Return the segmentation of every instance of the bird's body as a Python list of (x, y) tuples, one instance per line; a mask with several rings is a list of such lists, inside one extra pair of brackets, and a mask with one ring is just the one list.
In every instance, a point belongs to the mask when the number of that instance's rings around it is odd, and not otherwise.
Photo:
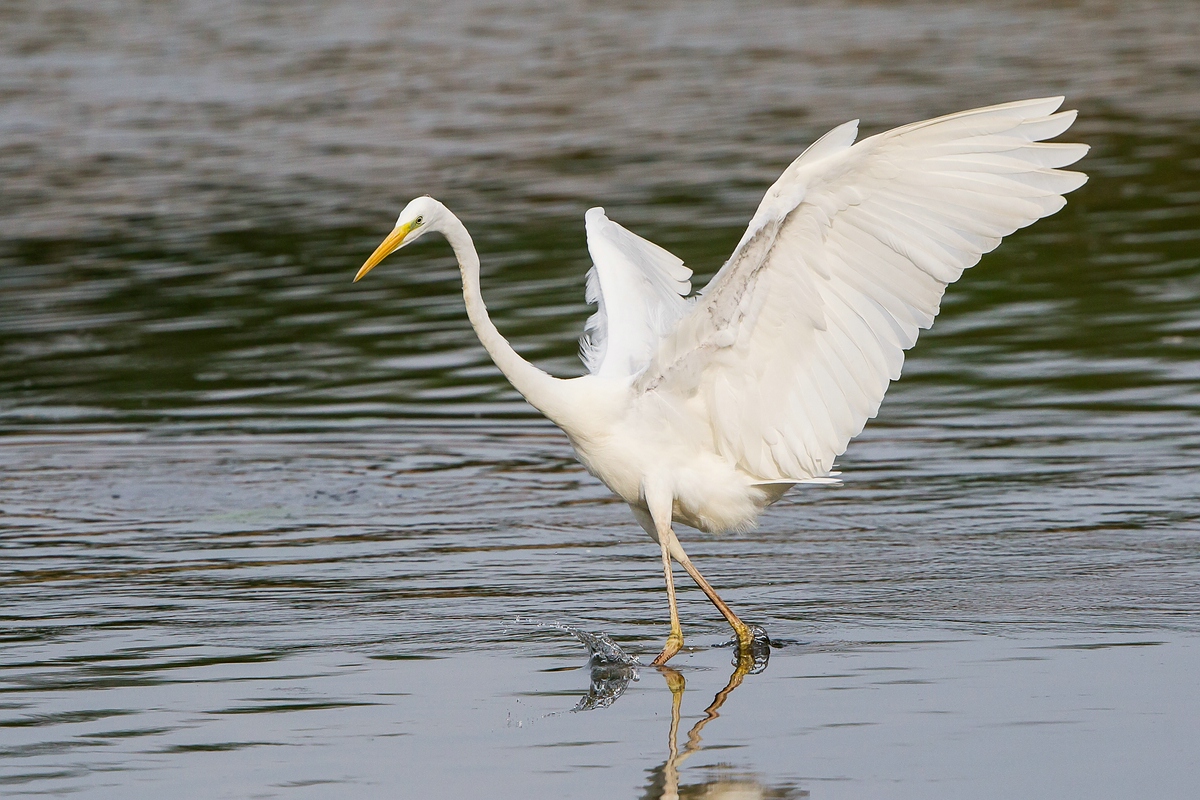
[(590, 375), (575, 379), (580, 395), (587, 398), (588, 419), (575, 426), (569, 420), (563, 427), (579, 459), (586, 469), (637, 511), (646, 512), (645, 484), (657, 481), (668, 483), (672, 500), (672, 517), (675, 521), (711, 533), (748, 529), (765, 507), (779, 498), (793, 482), (767, 482), (745, 471), (718, 451), (708, 420), (708, 409), (701, 404), (654, 391), (630, 398), (629, 382)]
[(834, 459), (877, 411), (889, 383), (900, 375), (904, 352), (935, 319), (945, 287), (1013, 231), (1058, 210), (1086, 176), (1060, 169), (1085, 155), (1085, 145), (1042, 142), (1069, 128), (1075, 112), (1054, 113), (1063, 98), (1047, 98), (983, 108), (909, 125), (855, 143), (857, 122), (839, 126), (808, 148), (769, 189), (732, 256), (700, 294), (691, 297), (690, 270), (675, 256), (609, 220), (599, 207), (588, 211), (585, 222), (594, 267), (587, 277), (587, 299), (599, 307), (587, 324), (582, 350), (589, 375), (565, 380), (553, 378), (521, 358), (491, 324), (479, 290), (479, 258), (464, 225), (437, 200), (417, 197), (403, 211), (394, 230), (362, 267), (356, 281), (390, 253), (432, 229), (444, 233), (459, 259), (468, 316), (493, 360), (523, 397), (564, 430), (584, 466), (626, 502), (661, 549), (670, 603), (672, 635), (656, 663), (662, 663), (681, 647), (670, 560), (682, 564), (733, 625), (745, 656), (751, 635), (689, 561), (670, 526), (674, 521), (709, 532), (746, 529), (793, 484), (830, 481)]

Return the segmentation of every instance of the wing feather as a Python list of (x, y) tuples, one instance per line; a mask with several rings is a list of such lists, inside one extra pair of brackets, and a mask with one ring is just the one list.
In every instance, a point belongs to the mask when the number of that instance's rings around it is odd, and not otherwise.
[(1074, 111), (1056, 112), (1063, 98), (1044, 98), (973, 110), (908, 125), (855, 143), (856, 122), (837, 127), (795, 160), (766, 194), (739, 245), (697, 301), (662, 340), (634, 386), (641, 392), (664, 392), (707, 412), (715, 449), (761, 481), (799, 481), (829, 474), (834, 459), (877, 411), (890, 381), (900, 377), (904, 353), (937, 315), (945, 288), (1012, 232), (1062, 208), (1064, 196), (1087, 181), (1082, 173), (1061, 170), (1086, 154), (1086, 145), (1041, 142), (1064, 132), (1076, 118)]
[(649, 363), (662, 339), (687, 311), (689, 303), (685, 298), (691, 291), (691, 272), (682, 261), (663, 248), (629, 231), (606, 217), (602, 208), (592, 208), (585, 214), (585, 225), (593, 266), (586, 276), (586, 300), (598, 308), (585, 324), (585, 333), (581, 341), (581, 357), (590, 373), (612, 377), (626, 377), (638, 374)]

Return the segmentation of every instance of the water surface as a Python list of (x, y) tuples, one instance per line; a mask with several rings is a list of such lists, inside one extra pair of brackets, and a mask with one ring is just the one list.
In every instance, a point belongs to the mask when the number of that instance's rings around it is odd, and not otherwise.
[[(1200, 781), (1200, 221), (1200, 24), (1189, 3), (841, 3), (590, 8), (582, 4), (110, 2), (7, 4), (0, 13), (0, 788), (7, 795), (262, 797), (1191, 797)], [(577, 374), (587, 256), (581, 216), (590, 205), (683, 256), (704, 281), (728, 254), (765, 187), (812, 138), (855, 116), (866, 133), (974, 105), (1059, 92), (1082, 113), (1070, 136), (1094, 147), (1081, 166), (1092, 178), (1061, 213), (1011, 237), (948, 291), (936, 328), (922, 336), (879, 414), (839, 461), (846, 485), (795, 490), (748, 535), (683, 534), (691, 555), (736, 609), (787, 644), (731, 690), (727, 631), (701, 594), (680, 580), (687, 650), (666, 673), (643, 667), (607, 707), (573, 713), (591, 685), (585, 648), (554, 622), (602, 632), (647, 663), (667, 632), (657, 548), (492, 367), (465, 320), (454, 263), (444, 244), (422, 242), (352, 286), (349, 280), (411, 196), (431, 192), (464, 218), (483, 256), (483, 291), (498, 326), (526, 356), (559, 375)]]

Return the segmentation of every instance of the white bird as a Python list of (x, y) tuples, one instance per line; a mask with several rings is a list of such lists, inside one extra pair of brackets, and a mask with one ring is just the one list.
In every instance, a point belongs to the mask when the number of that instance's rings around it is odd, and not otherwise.
[(670, 612), (670, 634), (654, 664), (663, 664), (684, 645), (673, 586), (672, 559), (682, 565), (734, 628), (742, 657), (749, 655), (753, 632), (727, 606), (690, 561), (671, 526), (675, 521), (710, 533), (746, 529), (794, 484), (830, 481), (835, 458), (876, 414), (889, 383), (900, 376), (904, 353), (936, 316), (945, 288), (1012, 232), (1064, 207), (1064, 195), (1086, 182), (1084, 173), (1060, 170), (1085, 156), (1087, 145), (1043, 142), (1064, 132), (1077, 117), (1074, 111), (1055, 113), (1064, 99), (1056, 96), (981, 108), (908, 125), (856, 142), (857, 120), (836, 127), (805, 150), (768, 190), (734, 252), (701, 293), (691, 296), (690, 271), (679, 258), (608, 219), (599, 207), (584, 215), (592, 267), (586, 278), (586, 298), (598, 308), (586, 324), (581, 353), (589, 374), (571, 379), (554, 378), (519, 356), (489, 319), (479, 288), (479, 258), (465, 226), (442, 204), (426, 195), (407, 204), (393, 230), (361, 267), (355, 282), (391, 253), (433, 230), (446, 236), (459, 262), (468, 318), (493, 361), (524, 398), (563, 430), (586, 469), (628, 503), (639, 523), (660, 546)]

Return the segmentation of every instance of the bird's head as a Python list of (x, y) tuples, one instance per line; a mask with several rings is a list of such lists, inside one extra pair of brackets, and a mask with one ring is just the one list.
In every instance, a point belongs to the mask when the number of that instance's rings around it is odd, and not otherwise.
[(440, 230), (447, 211), (441, 203), (429, 196), (423, 196), (410, 201), (399, 216), (393, 230), (370, 256), (360, 269), (354, 279), (356, 283), (391, 253), (415, 241), (430, 230)]

